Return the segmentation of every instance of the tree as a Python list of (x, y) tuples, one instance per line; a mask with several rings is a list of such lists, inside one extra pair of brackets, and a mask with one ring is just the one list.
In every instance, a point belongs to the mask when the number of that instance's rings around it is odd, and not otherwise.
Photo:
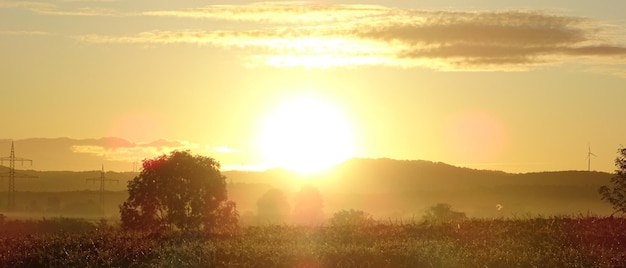
[(285, 223), (289, 217), (290, 213), (290, 206), (288, 201), (284, 194), (281, 190), (277, 189), (270, 189), (262, 196), (261, 196), (257, 202), (258, 215), (258, 219), (259, 223), (266, 224), (274, 224)]
[(452, 205), (445, 203), (440, 203), (428, 208), (428, 209), (423, 217), (425, 221), (433, 223), (445, 223), (456, 222), (461, 221), (467, 219), (465, 213), (452, 210)]
[(120, 206), (122, 227), (129, 229), (154, 229), (175, 227), (182, 230), (196, 229), (213, 230), (230, 226), (236, 225), (238, 216), (234, 203), (227, 200), (226, 179), (219, 171), (220, 166), (218, 162), (212, 158), (198, 155), (193, 155), (188, 151), (173, 151), (168, 155), (164, 155), (151, 159), (143, 160), (141, 173), (128, 183), (129, 198)]
[(376, 222), (369, 213), (359, 210), (349, 209), (351, 210), (342, 210), (334, 214), (332, 218), (330, 218), (328, 222), (330, 226), (334, 226), (336, 227), (341, 226), (360, 227), (364, 227), (374, 225)]
[(618, 149), (618, 156), (615, 160), (615, 164), (616, 168), (615, 175), (611, 178), (612, 188), (609, 188), (609, 186), (602, 186), (598, 189), (602, 200), (608, 201), (612, 206), (614, 210), (613, 214), (617, 213), (626, 214), (626, 147), (622, 147)]
[(321, 195), (318, 189), (310, 185), (304, 185), (298, 193), (296, 193), (294, 209), (294, 215), (296, 223), (302, 225), (320, 225), (323, 221), (323, 200)]

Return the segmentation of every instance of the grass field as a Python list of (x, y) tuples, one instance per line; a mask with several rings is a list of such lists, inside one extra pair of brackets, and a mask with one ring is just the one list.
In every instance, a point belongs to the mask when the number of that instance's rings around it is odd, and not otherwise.
[(300, 226), (279, 226), (245, 227), (229, 234), (212, 234), (173, 232), (151, 233), (129, 233), (107, 225), (72, 219), (57, 219), (34, 222), (2, 221), (0, 244), (0, 267), (626, 267), (626, 218), (570, 217), (550, 217), (552, 218), (471, 220), (458, 223), (442, 224), (417, 223), (411, 224), (375, 224), (367, 226), (304, 227)]

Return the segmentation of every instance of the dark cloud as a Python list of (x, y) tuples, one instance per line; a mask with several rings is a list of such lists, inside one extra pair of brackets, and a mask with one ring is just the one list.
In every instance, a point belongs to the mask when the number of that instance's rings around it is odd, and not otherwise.
[(389, 41), (394, 40), (409, 43), (441, 44), (450, 43), (493, 43), (513, 45), (530, 45), (535, 46), (559, 44), (567, 44), (585, 41), (588, 33), (581, 27), (586, 20), (578, 18), (552, 16), (536, 13), (514, 12), (473, 12), (469, 13), (453, 12), (417, 12), (414, 16), (423, 19), (418, 19), (414, 22), (389, 22), (379, 27), (369, 27), (365, 24), (359, 36)]
[(238, 31), (227, 30), (165, 31), (158, 30), (126, 36), (85, 35), (78, 38), (83, 41), (97, 43), (156, 43), (160, 44), (181, 43), (205, 44), (238, 49), (248, 59), (275, 66), (302, 66), (306, 67), (360, 65), (384, 65), (455, 70), (481, 69), (514, 70), (526, 69), (541, 64), (557, 64), (583, 57), (596, 61), (586, 64), (618, 64), (626, 55), (626, 44), (619, 42), (613, 31), (616, 27), (593, 19), (528, 11), (490, 11), (474, 12), (452, 11), (432, 11), (386, 8), (374, 6), (327, 5), (297, 2), (265, 3), (237, 6), (228, 5), (175, 11), (157, 11), (147, 15), (221, 19), (226, 21), (243, 19), (265, 23)]
[(621, 46), (601, 45), (596, 46), (591, 46), (575, 48), (572, 48), (566, 51), (567, 54), (574, 55), (586, 55), (591, 56), (595, 55), (616, 56), (622, 56), (622, 57), (626, 56), (626, 47)]

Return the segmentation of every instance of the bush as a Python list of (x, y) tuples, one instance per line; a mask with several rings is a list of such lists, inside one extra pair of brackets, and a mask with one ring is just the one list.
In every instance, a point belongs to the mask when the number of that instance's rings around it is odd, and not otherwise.
[(349, 209), (351, 210), (342, 210), (334, 214), (328, 221), (329, 225), (334, 227), (339, 226), (370, 226), (376, 223), (370, 214), (360, 210)]
[(458, 212), (453, 210), (451, 205), (446, 203), (440, 203), (427, 209), (426, 213), (423, 217), (424, 221), (431, 223), (446, 223), (459, 222), (467, 219), (466, 214), (462, 212)]

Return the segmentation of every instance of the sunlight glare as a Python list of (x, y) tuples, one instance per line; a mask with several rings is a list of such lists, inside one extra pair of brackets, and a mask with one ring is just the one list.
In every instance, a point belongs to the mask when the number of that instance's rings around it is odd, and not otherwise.
[(264, 158), (272, 166), (286, 168), (304, 174), (316, 173), (327, 169), (353, 156), (354, 152), (352, 138), (352, 131), (347, 122), (335, 108), (322, 100), (312, 97), (303, 97), (288, 101), (276, 108), (266, 119), (263, 124), (259, 140), (259, 147)]

